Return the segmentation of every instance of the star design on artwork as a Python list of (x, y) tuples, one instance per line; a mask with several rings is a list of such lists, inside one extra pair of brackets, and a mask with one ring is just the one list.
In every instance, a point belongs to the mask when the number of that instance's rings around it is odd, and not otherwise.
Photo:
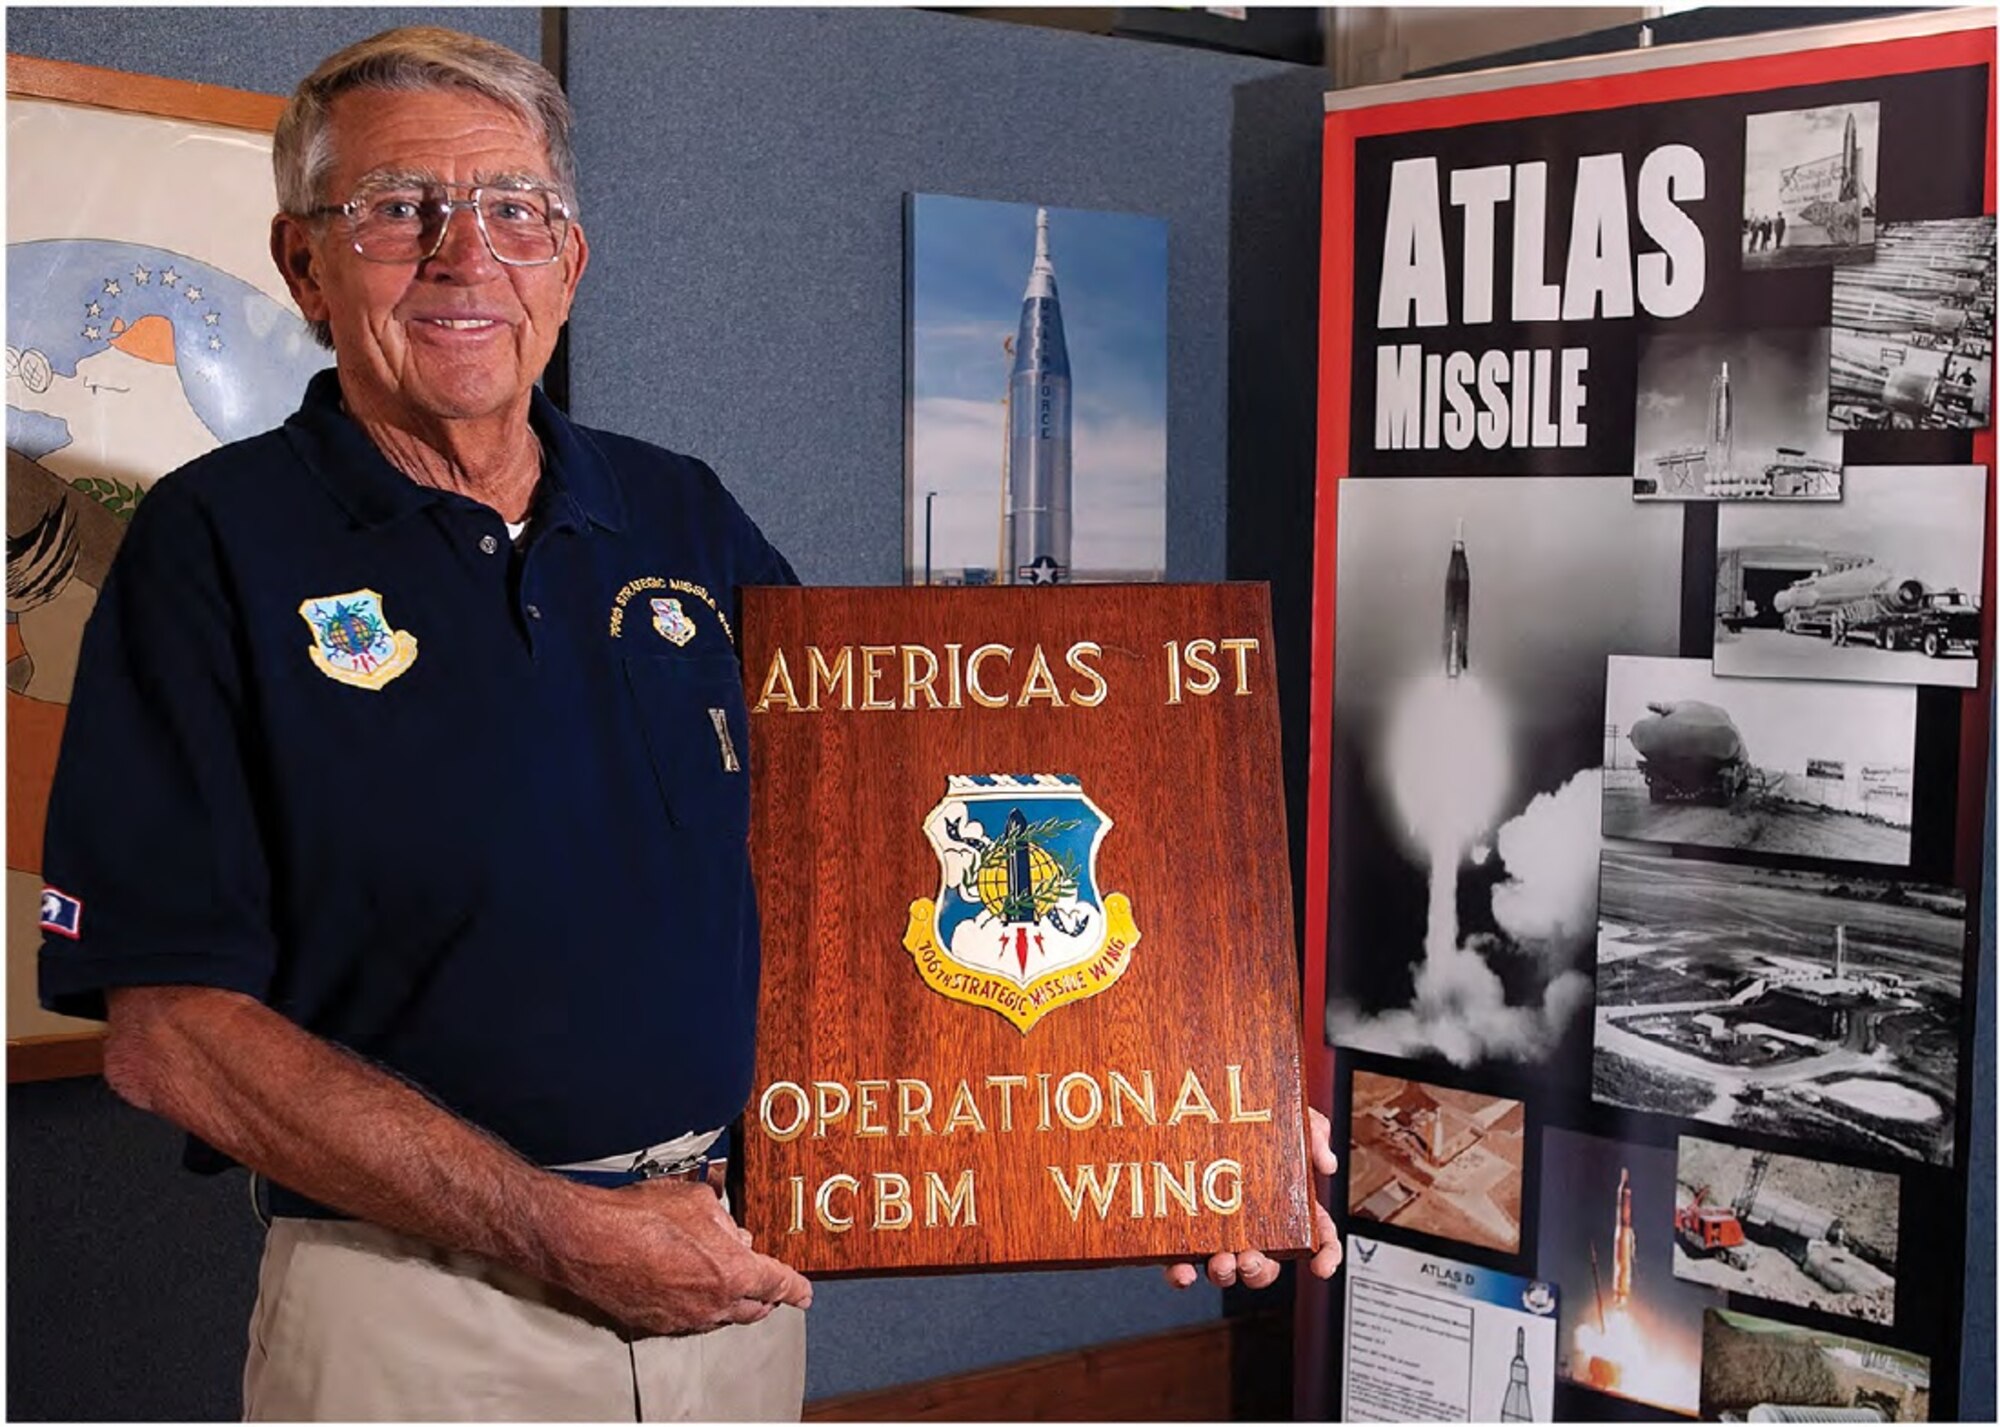
[(141, 265), (135, 267), (132, 271), (132, 277), (138, 285), (143, 286), (150, 284), (151, 274), (150, 270)]
[(163, 285), (170, 287), (176, 286), (180, 280), (179, 275), (173, 268), (169, 267), (160, 274), (160, 279)]
[(191, 285), (183, 290), (188, 300), (192, 302), (200, 300), (202, 295), (201, 288)]
[(82, 336), (87, 339), (95, 341), (100, 339), (101, 333), (100, 328), (94, 325), (86, 325), (82, 330)]
[(1061, 582), (1062, 568), (1051, 556), (1045, 554), (1017, 568), (1017, 577), (1024, 583), (1032, 585), (1053, 585)]
[(122, 294), (122, 288), (117, 278), (105, 279), (103, 291), (107, 295), (116, 296)]
[(209, 311), (204, 314), (203, 319), (205, 325), (213, 327), (219, 323), (219, 314), (213, 311)]
[(94, 300), (86, 304), (86, 317), (96, 317), (102, 314), (102, 304)]
[(221, 339), (218, 335), (211, 334), (207, 340), (207, 346), (210, 351), (220, 351), (223, 345)]

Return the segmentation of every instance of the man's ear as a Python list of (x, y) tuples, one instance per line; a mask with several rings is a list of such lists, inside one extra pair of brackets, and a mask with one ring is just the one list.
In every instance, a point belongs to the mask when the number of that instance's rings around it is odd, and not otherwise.
[(310, 322), (327, 321), (329, 305), (318, 280), (317, 259), (312, 246), (312, 237), (306, 222), (292, 215), (281, 213), (273, 217), (270, 234), (270, 249), (273, 260), (303, 316)]

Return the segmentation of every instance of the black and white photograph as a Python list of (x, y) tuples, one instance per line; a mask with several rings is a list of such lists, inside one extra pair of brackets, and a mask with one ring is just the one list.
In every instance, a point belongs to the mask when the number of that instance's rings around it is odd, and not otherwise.
[(1830, 506), (1726, 507), (1717, 514), (1717, 576), (1713, 668), (1720, 675), (1847, 680), (1973, 687), (1981, 654), (1982, 547), (1986, 526), (1986, 471), (1976, 466), (1849, 467), (1844, 501)]
[(1332, 1044), (1394, 1055), (1438, 1057), (1456, 1063), (1572, 1061), (1580, 1081), (1588, 1058), (1589, 954), (1595, 931), (1604, 665), (1610, 652), (1668, 655), (1678, 650), (1682, 514), (1678, 510), (1632, 503), (1625, 477), (1348, 479), (1339, 483), (1338, 589), (1340, 636), (1335, 643), (1327, 1035)]
[(1771, 329), (1752, 331), (1663, 331), (1641, 340), (1634, 435), (1633, 497), (1644, 501), (1839, 501), (1842, 487), (1842, 440), (1826, 424), (1828, 332), (1825, 328)]
[(1602, 834), (1609, 837), (1803, 856), (1902, 867), (1910, 862), (1916, 698), (1912, 687), (1800, 680), (1717, 678), (1706, 660), (1611, 657), (1607, 673)]
[(1865, 260), (1876, 240), (1876, 188), (1879, 163), (1880, 104), (1871, 101), (1751, 115), (1746, 119), (1742, 261), (1746, 270), (1837, 264)]
[(1599, 1102), (1831, 1147), (1949, 1164), (1953, 1156), (1966, 900), (1958, 889), (1897, 882), (1840, 872), (1711, 863), (1649, 850), (1606, 850), (1602, 856), (1592, 1093)]
[(1677, 1278), (1712, 1288), (1887, 1326), (1894, 1324), (1901, 1182), (1894, 1174), (1683, 1135), (1678, 1140), (1673, 1271)]
[(1870, 262), (1836, 270), (1832, 288), (1833, 335), (1829, 371), (1829, 424), (1836, 430), (1984, 429), (1992, 420), (1992, 352), (1995, 308), (1995, 219), (1984, 217), (1885, 224)]

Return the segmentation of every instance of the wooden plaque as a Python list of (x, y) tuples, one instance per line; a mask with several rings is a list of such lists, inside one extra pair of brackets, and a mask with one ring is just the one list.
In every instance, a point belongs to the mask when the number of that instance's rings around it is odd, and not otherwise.
[(1295, 1254), (1311, 1248), (1311, 1205), (1300, 1072), (1298, 993), (1266, 587), (1225, 585), (975, 589), (756, 589), (745, 592), (743, 643), (752, 745), (752, 847), (762, 909), (764, 961), (756, 1079), (743, 1133), (747, 1223), (763, 1249), (806, 1271), (825, 1273), (1190, 1258), (1229, 1248)]

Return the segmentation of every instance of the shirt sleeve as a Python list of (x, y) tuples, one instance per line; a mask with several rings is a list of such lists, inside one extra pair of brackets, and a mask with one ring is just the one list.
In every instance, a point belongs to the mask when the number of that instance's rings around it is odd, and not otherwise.
[(38, 966), (40, 1001), (53, 1012), (103, 1019), (107, 988), (153, 984), (203, 985), (265, 995), (276, 964), (268, 872), (255, 811), (244, 641), (210, 516), (180, 481), (171, 476), (154, 487), (135, 513), (88, 623), (51, 794), (44, 853), (44, 934)]

